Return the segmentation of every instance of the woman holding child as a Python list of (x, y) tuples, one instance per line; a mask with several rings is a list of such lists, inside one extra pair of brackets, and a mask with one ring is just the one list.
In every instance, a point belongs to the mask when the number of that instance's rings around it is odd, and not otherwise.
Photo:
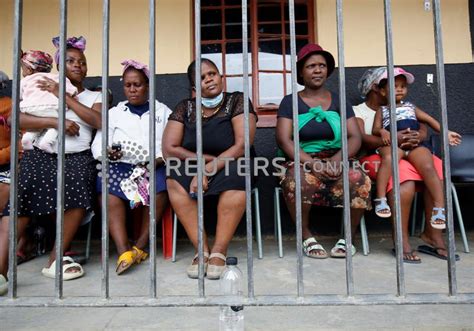
[[(376, 114), (383, 106), (387, 105), (387, 93), (380, 84), (388, 76), (385, 66), (367, 70), (360, 79), (358, 84), (359, 92), (366, 101), (354, 107), (354, 111), (360, 128), (363, 133), (362, 138), (365, 155), (361, 160), (373, 180), (377, 179), (377, 174), (381, 161), (381, 156), (369, 152), (387, 145), (381, 136), (372, 135)], [(423, 181), (423, 177), (414, 165), (403, 157), (399, 162), (400, 196), (400, 202), (402, 226), (403, 258), (405, 263), (421, 263), (421, 259), (411, 247), (409, 241), (409, 215), (417, 184)], [(435, 229), (429, 220), (420, 238), (427, 244), (418, 247), (419, 251), (443, 259), (447, 259), (447, 253), (441, 230)], [(402, 129), (397, 132), (399, 149), (410, 151), (420, 146), (427, 136), (427, 129), (425, 123), (420, 123), (419, 130), (409, 129)], [(425, 212), (431, 218), (434, 205), (433, 196), (426, 190), (424, 194)], [(438, 177), (442, 179), (442, 161), (432, 154), (433, 163), (425, 162), (425, 164), (433, 168)], [(388, 204), (393, 207), (394, 199), (391, 193), (393, 186), (391, 177), (384, 190), (388, 195)], [(454, 143), (460, 143), (460, 135), (450, 133)], [(382, 208), (379, 212), (389, 214), (391, 209)], [(398, 70), (395, 74), (402, 71)], [(457, 260), (460, 257), (456, 255)]]
[[(301, 173), (302, 183), (302, 220), (303, 250), (306, 256), (321, 259), (329, 257), (326, 251), (317, 241), (310, 229), (309, 222), (309, 216), (312, 205), (332, 207), (343, 207), (343, 186), (341, 162), (341, 134), (339, 97), (325, 87), (325, 83), (334, 70), (335, 64), (333, 56), (316, 44), (308, 44), (299, 51), (297, 60), (298, 78), (298, 83), (304, 85), (304, 89), (298, 93), (298, 109), (300, 146), (298, 150), (294, 150), (292, 95), (285, 96), (280, 105), (276, 130), (277, 143), (288, 161), (283, 164), (286, 170), (280, 181), (284, 197), (293, 220), (296, 218), (295, 193), (296, 186), (294, 156), (299, 152), (301, 163), (298, 168)], [(349, 171), (352, 232), (354, 236), (364, 211), (370, 208), (370, 196), (371, 182), (361, 169), (351, 166)], [(351, 107), (346, 105), (348, 153), (349, 158), (353, 158), (359, 150), (361, 143), (361, 134)], [(345, 257), (345, 239), (340, 239), (331, 251), (331, 257)], [(355, 246), (351, 247), (351, 255), (355, 254)]]
[[(68, 247), (74, 236), (88, 208), (92, 205), (92, 194), (95, 172), (94, 162), (90, 148), (93, 130), (101, 127), (101, 93), (86, 90), (83, 83), (87, 73), (87, 61), (84, 53), (86, 44), (86, 40), (82, 37), (76, 38), (68, 38), (65, 63), (66, 76), (77, 89), (78, 93), (76, 97), (66, 96), (67, 107), (65, 127), (66, 136), (65, 141), (65, 173), (64, 232), (63, 243), (64, 247)], [(53, 218), (56, 212), (57, 159), (57, 144), (55, 144), (56, 153), (45, 152), (36, 145), (33, 149), (24, 152), (19, 168), (18, 200), (19, 204), (18, 215), (18, 236), (22, 235), (32, 216), (49, 215)], [(9, 208), (7, 205), (0, 226), (0, 283), (6, 284), (8, 265), (8, 246)], [(41, 131), (58, 127), (58, 119), (50, 117), (38, 117), (20, 112), (20, 129), (27, 131)], [(82, 276), (84, 272), (81, 266), (68, 257), (63, 257), (63, 280), (75, 279)], [(59, 92), (59, 84), (52, 79), (46, 78), (39, 81), (38, 86), (42, 91), (47, 91), (58, 98)], [(47, 267), (43, 269), (42, 274), (47, 277), (55, 278), (55, 249), (51, 251)], [(59, 63), (59, 50), (56, 54), (56, 62)]]

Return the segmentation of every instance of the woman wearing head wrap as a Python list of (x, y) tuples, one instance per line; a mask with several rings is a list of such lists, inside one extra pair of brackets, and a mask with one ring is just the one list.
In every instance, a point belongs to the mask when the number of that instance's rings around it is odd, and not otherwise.
[[(228, 246), (245, 211), (245, 177), (239, 166), (244, 157), (244, 98), (241, 92), (227, 93), (223, 91), (223, 80), (215, 63), (208, 59), (203, 58), (201, 64), (201, 78), (196, 80), (201, 83), (201, 113), (197, 113), (196, 98), (186, 99), (179, 103), (171, 115), (165, 131), (163, 142), (163, 152), (168, 161), (169, 175), (167, 182), (170, 200), (177, 215), (196, 251), (198, 250), (198, 226), (197, 193), (198, 185), (196, 160), (196, 121), (198, 116), (202, 116), (202, 143), (205, 173), (203, 177), (203, 195), (205, 199), (211, 196), (218, 198), (217, 209), (217, 224), (214, 245), (209, 245), (206, 232), (203, 233), (204, 263), (205, 274), (208, 279), (219, 279), (225, 267)], [(256, 129), (257, 117), (249, 101), (249, 140), (252, 145)], [(189, 278), (198, 278), (198, 254), (196, 254), (186, 271)], [(195, 74), (196, 60), (188, 66), (188, 77), (191, 88), (195, 90), (196, 79)], [(254, 155), (253, 146), (250, 150), (251, 159)], [(177, 163), (179, 167), (171, 167)]]
[[(343, 208), (343, 185), (341, 161), (341, 128), (340, 119), (341, 107), (338, 96), (327, 89), (324, 85), (336, 66), (333, 56), (316, 44), (308, 44), (298, 52), (297, 65), (298, 83), (304, 85), (304, 89), (297, 93), (298, 100), (297, 111), (292, 108), (292, 95), (284, 96), (279, 108), (276, 130), (277, 142), (287, 161), (282, 165), (285, 169), (280, 179), (284, 197), (293, 220), (296, 221), (296, 208), (295, 193), (296, 187), (295, 172), (300, 170), (301, 176), (303, 250), (305, 255), (311, 258), (323, 259), (328, 257), (326, 250), (317, 241), (310, 229), (309, 216), (312, 205)], [(371, 185), (370, 180), (359, 168), (350, 166), (349, 175), (352, 233), (354, 237), (364, 210), (370, 208), (369, 196)], [(353, 158), (359, 150), (361, 142), (360, 132), (351, 107), (346, 104), (348, 157)], [(340, 238), (331, 250), (330, 256), (344, 258), (346, 254), (346, 241)], [(298, 111), (300, 146), (295, 151), (293, 137), (293, 114)], [(296, 166), (294, 162), (296, 153), (299, 153), (301, 164)], [(349, 254), (355, 254), (356, 250), (353, 244)]]
[[(66, 133), (65, 142), (65, 170), (64, 231), (63, 244), (65, 248), (69, 246), (86, 213), (86, 209), (92, 206), (92, 196), (95, 173), (94, 161), (90, 149), (93, 130), (101, 127), (101, 94), (85, 89), (83, 83), (87, 73), (87, 64), (84, 52), (84, 38), (80, 38), (82, 42), (77, 43), (77, 38), (70, 38), (67, 42), (65, 65), (66, 76), (79, 92), (75, 98), (66, 95), (66, 105), (71, 111), (66, 111), (65, 129)], [(55, 215), (56, 211), (57, 159), (57, 154), (47, 153), (37, 147), (25, 152), (20, 163), (18, 194), (18, 233), (21, 237), (31, 217), (39, 215)], [(20, 112), (20, 128), (29, 131), (40, 131), (51, 128), (58, 128), (58, 119), (51, 117), (38, 117), (26, 114)], [(0, 228), (0, 273), (6, 278), (8, 266), (8, 235), (9, 217), (5, 216), (1, 221)], [(63, 279), (68, 280), (80, 277), (84, 274), (83, 268), (69, 257), (63, 257)], [(38, 82), (38, 87), (58, 97), (59, 93), (59, 83), (49, 78), (44, 78)], [(42, 274), (47, 277), (54, 278), (55, 274), (55, 248), (51, 252), (47, 267), (43, 269)], [(9, 207), (4, 209), (8, 216)], [(57, 151), (57, 143), (53, 147)]]
[[(29, 50), (21, 54), (20, 62), (24, 78), (20, 81), (20, 111), (27, 114), (39, 117), (58, 117), (58, 98), (53, 94), (38, 87), (38, 82), (46, 78), (59, 82), (59, 75), (50, 73), (52, 66), (53, 58), (47, 53), (36, 50)], [(22, 141), (23, 150), (32, 150), (35, 142), (37, 147), (48, 153), (55, 153), (54, 145), (57, 140), (58, 131), (51, 127), (43, 132), (27, 132), (23, 134)], [(77, 95), (77, 89), (66, 77), (66, 92), (71, 96)]]
[[(122, 79), (124, 92), (127, 99), (109, 110), (109, 124), (108, 129), (109, 147), (107, 156), (110, 160), (109, 195), (108, 205), (110, 224), (110, 233), (115, 243), (119, 256), (116, 269), (116, 274), (121, 274), (132, 266), (146, 259), (148, 255), (144, 250), (148, 245), (149, 239), (149, 209), (150, 199), (155, 198), (157, 208), (156, 219), (161, 219), (168, 201), (166, 190), (165, 175), (165, 166), (162, 158), (161, 145), (163, 131), (171, 111), (167, 106), (155, 100), (156, 116), (155, 120), (156, 136), (156, 153), (151, 159), (149, 153), (149, 125), (150, 119), (149, 86), (149, 71), (146, 65), (133, 60), (122, 61), (123, 69)], [(141, 221), (141, 230), (139, 236), (135, 243), (131, 245), (127, 235), (126, 222), (126, 212), (127, 206), (131, 206), (134, 221)], [(156, 197), (149, 197), (149, 170), (154, 169), (156, 176)], [(98, 132), (92, 146), (93, 153), (96, 158), (101, 158), (102, 135)], [(103, 192), (101, 185), (101, 177), (97, 177), (97, 192)]]
[[(375, 181), (379, 162), (381, 157), (372, 151), (384, 145), (382, 138), (372, 134), (376, 111), (388, 103), (378, 84), (386, 74), (386, 67), (380, 67), (367, 70), (360, 79), (358, 86), (361, 96), (366, 100), (362, 103), (353, 107), (360, 128), (362, 132), (363, 156), (360, 161), (368, 171), (368, 175)], [(400, 194), (402, 227), (403, 253), (404, 263), (420, 263), (421, 259), (411, 247), (409, 241), (409, 222), (410, 210), (415, 192), (415, 183), (422, 183), (423, 179), (413, 165), (403, 158), (399, 163)], [(430, 246), (423, 245), (420, 251), (426, 248), (439, 258), (446, 259), (447, 253), (441, 230), (434, 229), (427, 221), (427, 225), (421, 236), (422, 240)], [(410, 150), (418, 146), (427, 136), (427, 129), (425, 124), (421, 123), (420, 130), (403, 130), (397, 132), (399, 148), (406, 150)], [(430, 215), (433, 207), (433, 200), (430, 194), (425, 191), (425, 205), (426, 215)], [(439, 158), (433, 155), (433, 161), (438, 174), (442, 179), (442, 164)], [(393, 207), (394, 199), (391, 193), (393, 186), (391, 178), (387, 190), (389, 204)]]

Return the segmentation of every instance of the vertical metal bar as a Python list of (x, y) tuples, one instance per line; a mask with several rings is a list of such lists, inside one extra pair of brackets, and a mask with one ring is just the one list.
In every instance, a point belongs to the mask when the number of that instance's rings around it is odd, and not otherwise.
[(150, 72), (149, 89), (149, 95), (150, 117), (149, 128), (150, 132), (149, 141), (150, 161), (149, 165), (150, 175), (150, 206), (149, 210), (150, 214), (149, 230), (150, 250), (150, 298), (156, 298), (157, 294), (156, 273), (156, 184), (155, 164), (156, 146), (156, 128), (155, 124), (156, 115), (155, 98), (156, 100), (155, 84), (156, 74), (155, 76), (156, 44), (156, 33), (155, 29), (156, 21), (156, 11), (155, 0), (149, 0), (149, 68)]
[(294, 155), (296, 190), (295, 208), (296, 210), (296, 239), (297, 261), (297, 293), (298, 297), (304, 297), (303, 271), (302, 240), (302, 227), (301, 184), (300, 161), (299, 147), (298, 114), (297, 76), (298, 74), (296, 66), (296, 50), (295, 15), (295, 11), (294, 0), (289, 0), (290, 35), (291, 65), (292, 96), (293, 124)]
[(14, 7), (14, 20), (13, 67), (12, 105), (11, 120), (11, 142), (10, 163), (11, 179), (9, 199), (10, 203), (9, 220), (9, 268), (8, 274), (9, 298), (14, 299), (17, 295), (17, 258), (16, 254), (17, 246), (18, 200), (17, 190), (18, 186), (18, 157), (19, 149), (18, 145), (19, 129), (20, 73), (20, 65), (19, 61), (21, 52), (22, 30), (23, 0), (16, 0)]
[(343, 29), (343, 0), (336, 0), (336, 6), (337, 30), (338, 52), (339, 82), (340, 111), (341, 125), (341, 143), (343, 174), (343, 189), (344, 195), (343, 199), (344, 203), (343, 213), (344, 233), (346, 245), (346, 280), (347, 296), (354, 296), (352, 250), (351, 217), (350, 203), (349, 180), (348, 144), (347, 137), (346, 95), (345, 80), (344, 38)]
[(244, 108), (244, 136), (246, 169), (247, 169), (245, 181), (246, 185), (246, 208), (247, 242), (247, 258), (248, 292), (248, 298), (254, 298), (254, 279), (253, 270), (252, 223), (252, 206), (251, 199), (252, 189), (251, 185), (250, 148), (249, 108), (249, 87), (248, 80), (249, 76), (248, 67), (248, 33), (247, 0), (242, 0), (242, 28), (243, 66), (243, 86)]
[(196, 101), (196, 144), (198, 172), (197, 176), (198, 182), (198, 197), (197, 201), (198, 211), (198, 258), (199, 262), (198, 273), (198, 279), (199, 297), (205, 297), (204, 280), (204, 266), (203, 243), (203, 233), (204, 229), (203, 218), (203, 188), (202, 184), (203, 178), (203, 161), (202, 138), (202, 119), (201, 114), (202, 110), (201, 101), (201, 0), (195, 0), (195, 54), (196, 58), (195, 67), (195, 79)]
[[(397, 136), (396, 130), (390, 130), (390, 138), (392, 142), (391, 146), (392, 168), (392, 177), (394, 185), (392, 190), (394, 197), (394, 209), (395, 231), (396, 266), (397, 272), (397, 296), (405, 296), (405, 285), (404, 274), (403, 257), (402, 234), (401, 219), (400, 198), (399, 181), (398, 151)], [(390, 123), (396, 123), (396, 104), (394, 86), (394, 68), (393, 49), (392, 26), (391, 0), (384, 0), (385, 25), (386, 43), (386, 49), (389, 93), (390, 115)]]
[(441, 113), (441, 136), (443, 163), (444, 191), (445, 199), (445, 206), (447, 221), (448, 243), (448, 270), (449, 296), (455, 296), (457, 293), (456, 268), (455, 261), (455, 247), (453, 223), (451, 185), (450, 156), (448, 142), (448, 119), (447, 112), (446, 89), (444, 61), (441, 21), (441, 6), (439, 0), (434, 0), (433, 13), (433, 20), (435, 36), (436, 63), (438, 79), (437, 81), (439, 102)]
[(57, 189), (56, 225), (56, 262), (55, 293), (57, 298), (60, 299), (63, 297), (63, 278), (62, 267), (64, 224), (64, 204), (65, 182), (65, 114), (66, 110), (65, 97), (66, 87), (65, 83), (66, 73), (66, 65), (65, 65), (67, 29), (67, 10), (68, 0), (61, 0), (60, 7), (60, 53), (59, 76), (59, 100), (58, 131), (59, 135), (58, 146)]
[(108, 132), (109, 119), (108, 108), (109, 108), (108, 101), (109, 66), (109, 49), (110, 41), (109, 37), (110, 27), (110, 0), (103, 0), (103, 37), (102, 60), (102, 108), (101, 112), (102, 118), (102, 150), (101, 171), (102, 193), (101, 199), (102, 205), (101, 211), (102, 227), (101, 241), (102, 249), (102, 297), (106, 299), (110, 298), (109, 285), (109, 269), (108, 265), (109, 257), (109, 229), (108, 206), (108, 201), (109, 181), (108, 183), (109, 166), (107, 149), (109, 141)]

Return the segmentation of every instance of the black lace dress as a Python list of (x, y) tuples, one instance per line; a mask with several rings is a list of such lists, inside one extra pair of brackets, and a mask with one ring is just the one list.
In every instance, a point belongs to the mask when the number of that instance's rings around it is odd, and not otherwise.
[[(215, 156), (218, 156), (234, 144), (234, 132), (232, 124), (233, 117), (244, 114), (243, 95), (240, 91), (233, 93), (224, 93), (224, 97), (220, 109), (214, 114), (207, 118), (202, 118), (202, 129), (203, 153)], [(245, 175), (244, 160), (236, 160), (228, 161), (228, 167), (225, 167), (214, 175), (209, 177), (208, 189), (203, 196), (217, 195), (224, 191), (233, 190), (245, 190)], [(184, 124), (184, 131), (182, 143), (182, 147), (192, 152), (196, 152), (196, 99), (187, 99), (180, 102), (170, 116), (169, 120), (177, 121)], [(189, 160), (187, 165), (183, 159), (179, 166), (171, 160), (167, 161), (171, 163), (168, 168), (169, 176), (167, 177), (178, 181), (188, 192), (193, 178), (197, 173), (196, 160)], [(253, 147), (251, 147), (251, 172), (253, 175), (253, 159), (255, 155)], [(257, 116), (254, 111), (250, 101), (249, 104), (250, 116)]]

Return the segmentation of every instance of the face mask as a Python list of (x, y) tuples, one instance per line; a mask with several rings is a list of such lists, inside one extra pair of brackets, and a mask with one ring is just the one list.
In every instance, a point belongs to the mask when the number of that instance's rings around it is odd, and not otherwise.
[(202, 97), (201, 100), (202, 105), (207, 108), (214, 108), (221, 103), (221, 102), (223, 98), (223, 92), (220, 93), (220, 94), (213, 98), (206, 98)]

